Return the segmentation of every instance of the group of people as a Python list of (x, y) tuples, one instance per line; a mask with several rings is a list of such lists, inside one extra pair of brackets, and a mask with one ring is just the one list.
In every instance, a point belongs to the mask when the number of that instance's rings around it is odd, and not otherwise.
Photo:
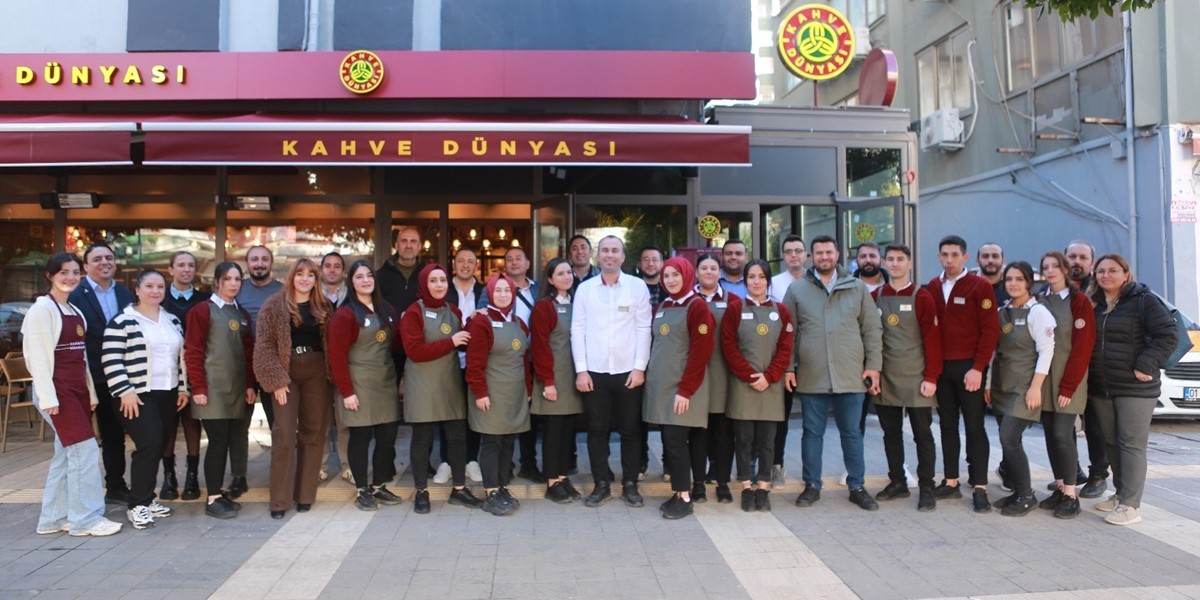
[[(824, 235), (811, 239), (812, 268), (804, 269), (809, 248), (794, 234), (782, 241), (783, 270), (777, 274), (736, 239), (693, 262), (651, 247), (640, 250), (638, 276), (623, 272), (624, 241), (609, 235), (595, 245), (581, 235), (533, 281), (524, 249), (507, 250), (504, 271), (477, 282), (475, 254), (460, 248), (450, 269), (420, 262), (421, 234), (411, 227), (393, 232), (394, 254), (377, 269), (363, 259), (349, 266), (339, 254), (296, 261), (282, 282), (271, 278), (271, 250), (257, 245), (246, 253), (248, 279), (235, 261), (216, 265), (211, 295), (195, 289), (196, 257), (184, 251), (171, 256), (169, 272), (141, 271), (132, 292), (115, 282), (116, 256), (106, 243), (91, 244), (82, 255), (56, 254), (46, 265), (51, 292), (34, 302), (21, 332), (38, 408), (56, 432), (38, 534), (111, 535), (122, 525), (104, 518), (105, 501), (124, 504), (132, 527), (148, 528), (173, 513), (161, 500), (206, 498), (206, 515), (236, 518), (247, 482), (248, 429), (253, 406), (260, 401), (271, 428), (270, 511), (273, 518), (310, 510), (327, 471), (330, 424), (335, 422), (342, 477), (357, 486), (355, 505), (364, 511), (402, 502), (393, 491), (399, 424), (410, 424), (414, 513), (431, 512), (428, 480), (453, 481), (448, 503), (507, 516), (520, 507), (509, 487), (520, 448), (519, 476), (545, 483), (547, 500), (598, 506), (613, 498), (616, 475), (609, 465), (610, 433), (620, 434), (621, 501), (636, 508), (645, 503), (637, 487), (649, 468), (648, 428), (661, 430), (664, 474), (674, 493), (659, 509), (668, 520), (688, 516), (713, 482), (718, 503), (735, 502), (730, 482), (735, 475), (743, 511), (769, 511), (771, 486), (784, 481), (784, 450), (794, 395), (803, 407), (801, 508), (820, 501), (824, 434), (831, 409), (839, 430), (850, 502), (871, 511), (883, 500), (909, 497), (901, 424), (907, 412), (917, 449), (918, 511), (933, 511), (937, 500), (960, 497), (958, 422), (965, 422), (968, 472), (975, 512), (989, 512), (986, 405), (999, 419), (1003, 486), (1013, 493), (994, 504), (1004, 515), (1024, 515), (1037, 505), (1021, 437), (1030, 423), (1043, 423), (1055, 478), (1051, 495), (1039, 504), (1063, 519), (1079, 514), (1079, 498), (1103, 495), (1110, 458), (1117, 492), (1097, 506), (1115, 524), (1136, 523), (1146, 468), (1145, 451), (1160, 369), (1175, 344), (1174, 322), (1164, 305), (1112, 254), (1098, 258), (1084, 241), (1044, 255), (1038, 267), (1046, 287), (1038, 291), (1029, 263), (1005, 264), (997, 244), (979, 248), (980, 275), (968, 272), (966, 241), (950, 235), (938, 244), (943, 273), (922, 287), (912, 281), (912, 253), (904, 244), (860, 246), (853, 275), (840, 265), (837, 241)], [(864, 424), (872, 404), (880, 420), (890, 483), (874, 497), (864, 488)], [(568, 477), (576, 471), (575, 427), (584, 416), (593, 486), (586, 499)], [(1075, 448), (1074, 421), (1081, 414), (1087, 427), (1093, 475), (1083, 483)], [(933, 408), (940, 419), (944, 480), (934, 486)], [(176, 474), (175, 435), (182, 425), (187, 455), (182, 492)], [(126, 483), (125, 435), (135, 443)], [(200, 429), (208, 436), (200, 487)], [(481, 498), (465, 484), (468, 476), (484, 484)], [(94, 411), (103, 451), (91, 431)]]

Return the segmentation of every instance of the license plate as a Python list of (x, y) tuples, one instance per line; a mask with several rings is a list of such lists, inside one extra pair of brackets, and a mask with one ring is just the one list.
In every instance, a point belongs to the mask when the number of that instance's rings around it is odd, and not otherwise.
[(1185, 400), (1200, 400), (1200, 387), (1185, 387), (1183, 390), (1184, 393), (1183, 396)]

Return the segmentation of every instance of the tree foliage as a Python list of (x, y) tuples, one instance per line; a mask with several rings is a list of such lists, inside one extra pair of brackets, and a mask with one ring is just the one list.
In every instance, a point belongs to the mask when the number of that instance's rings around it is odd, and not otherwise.
[(1076, 18), (1084, 17), (1095, 19), (1102, 12), (1108, 15), (1113, 16), (1126, 10), (1137, 11), (1149, 8), (1159, 0), (1023, 0), (1026, 7), (1057, 12), (1064, 21), (1073, 22)]

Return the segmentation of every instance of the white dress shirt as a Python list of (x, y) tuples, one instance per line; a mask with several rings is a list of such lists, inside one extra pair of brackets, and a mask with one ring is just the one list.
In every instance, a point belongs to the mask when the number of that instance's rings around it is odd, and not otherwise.
[(772, 277), (769, 290), (769, 295), (772, 300), (777, 303), (782, 303), (784, 295), (786, 294), (788, 288), (796, 279), (789, 270), (785, 270)]
[(956, 283), (968, 274), (967, 270), (963, 269), (958, 275), (952, 278), (947, 278), (945, 272), (943, 271), (940, 277), (944, 302), (949, 303), (951, 291)]
[(575, 294), (571, 328), (571, 341), (576, 373), (588, 371), (609, 374), (617, 374), (646, 369), (650, 355), (652, 310), (647, 286), (641, 279), (622, 272), (614, 285), (605, 285), (603, 274), (580, 283)]
[(179, 358), (183, 339), (171, 321), (166, 310), (160, 307), (158, 319), (150, 319), (137, 310), (132, 311), (138, 322), (145, 342), (149, 364), (147, 370), (150, 378), (149, 389), (173, 391), (179, 389)]

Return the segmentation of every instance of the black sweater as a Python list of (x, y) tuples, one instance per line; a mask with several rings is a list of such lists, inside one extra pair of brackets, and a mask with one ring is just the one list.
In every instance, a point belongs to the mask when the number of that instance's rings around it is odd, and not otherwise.
[[(1107, 313), (1103, 290), (1098, 290), (1091, 299), (1096, 303), (1095, 313), (1097, 334), (1089, 368), (1088, 391), (1090, 395), (1114, 397), (1125, 396), (1147, 398), (1158, 398), (1161, 391), (1161, 368), (1177, 345), (1177, 334), (1174, 321), (1165, 305), (1142, 283), (1131, 283), (1123, 289), (1112, 311)], [(1134, 370), (1150, 375), (1152, 379), (1146, 382), (1137, 381)]]

